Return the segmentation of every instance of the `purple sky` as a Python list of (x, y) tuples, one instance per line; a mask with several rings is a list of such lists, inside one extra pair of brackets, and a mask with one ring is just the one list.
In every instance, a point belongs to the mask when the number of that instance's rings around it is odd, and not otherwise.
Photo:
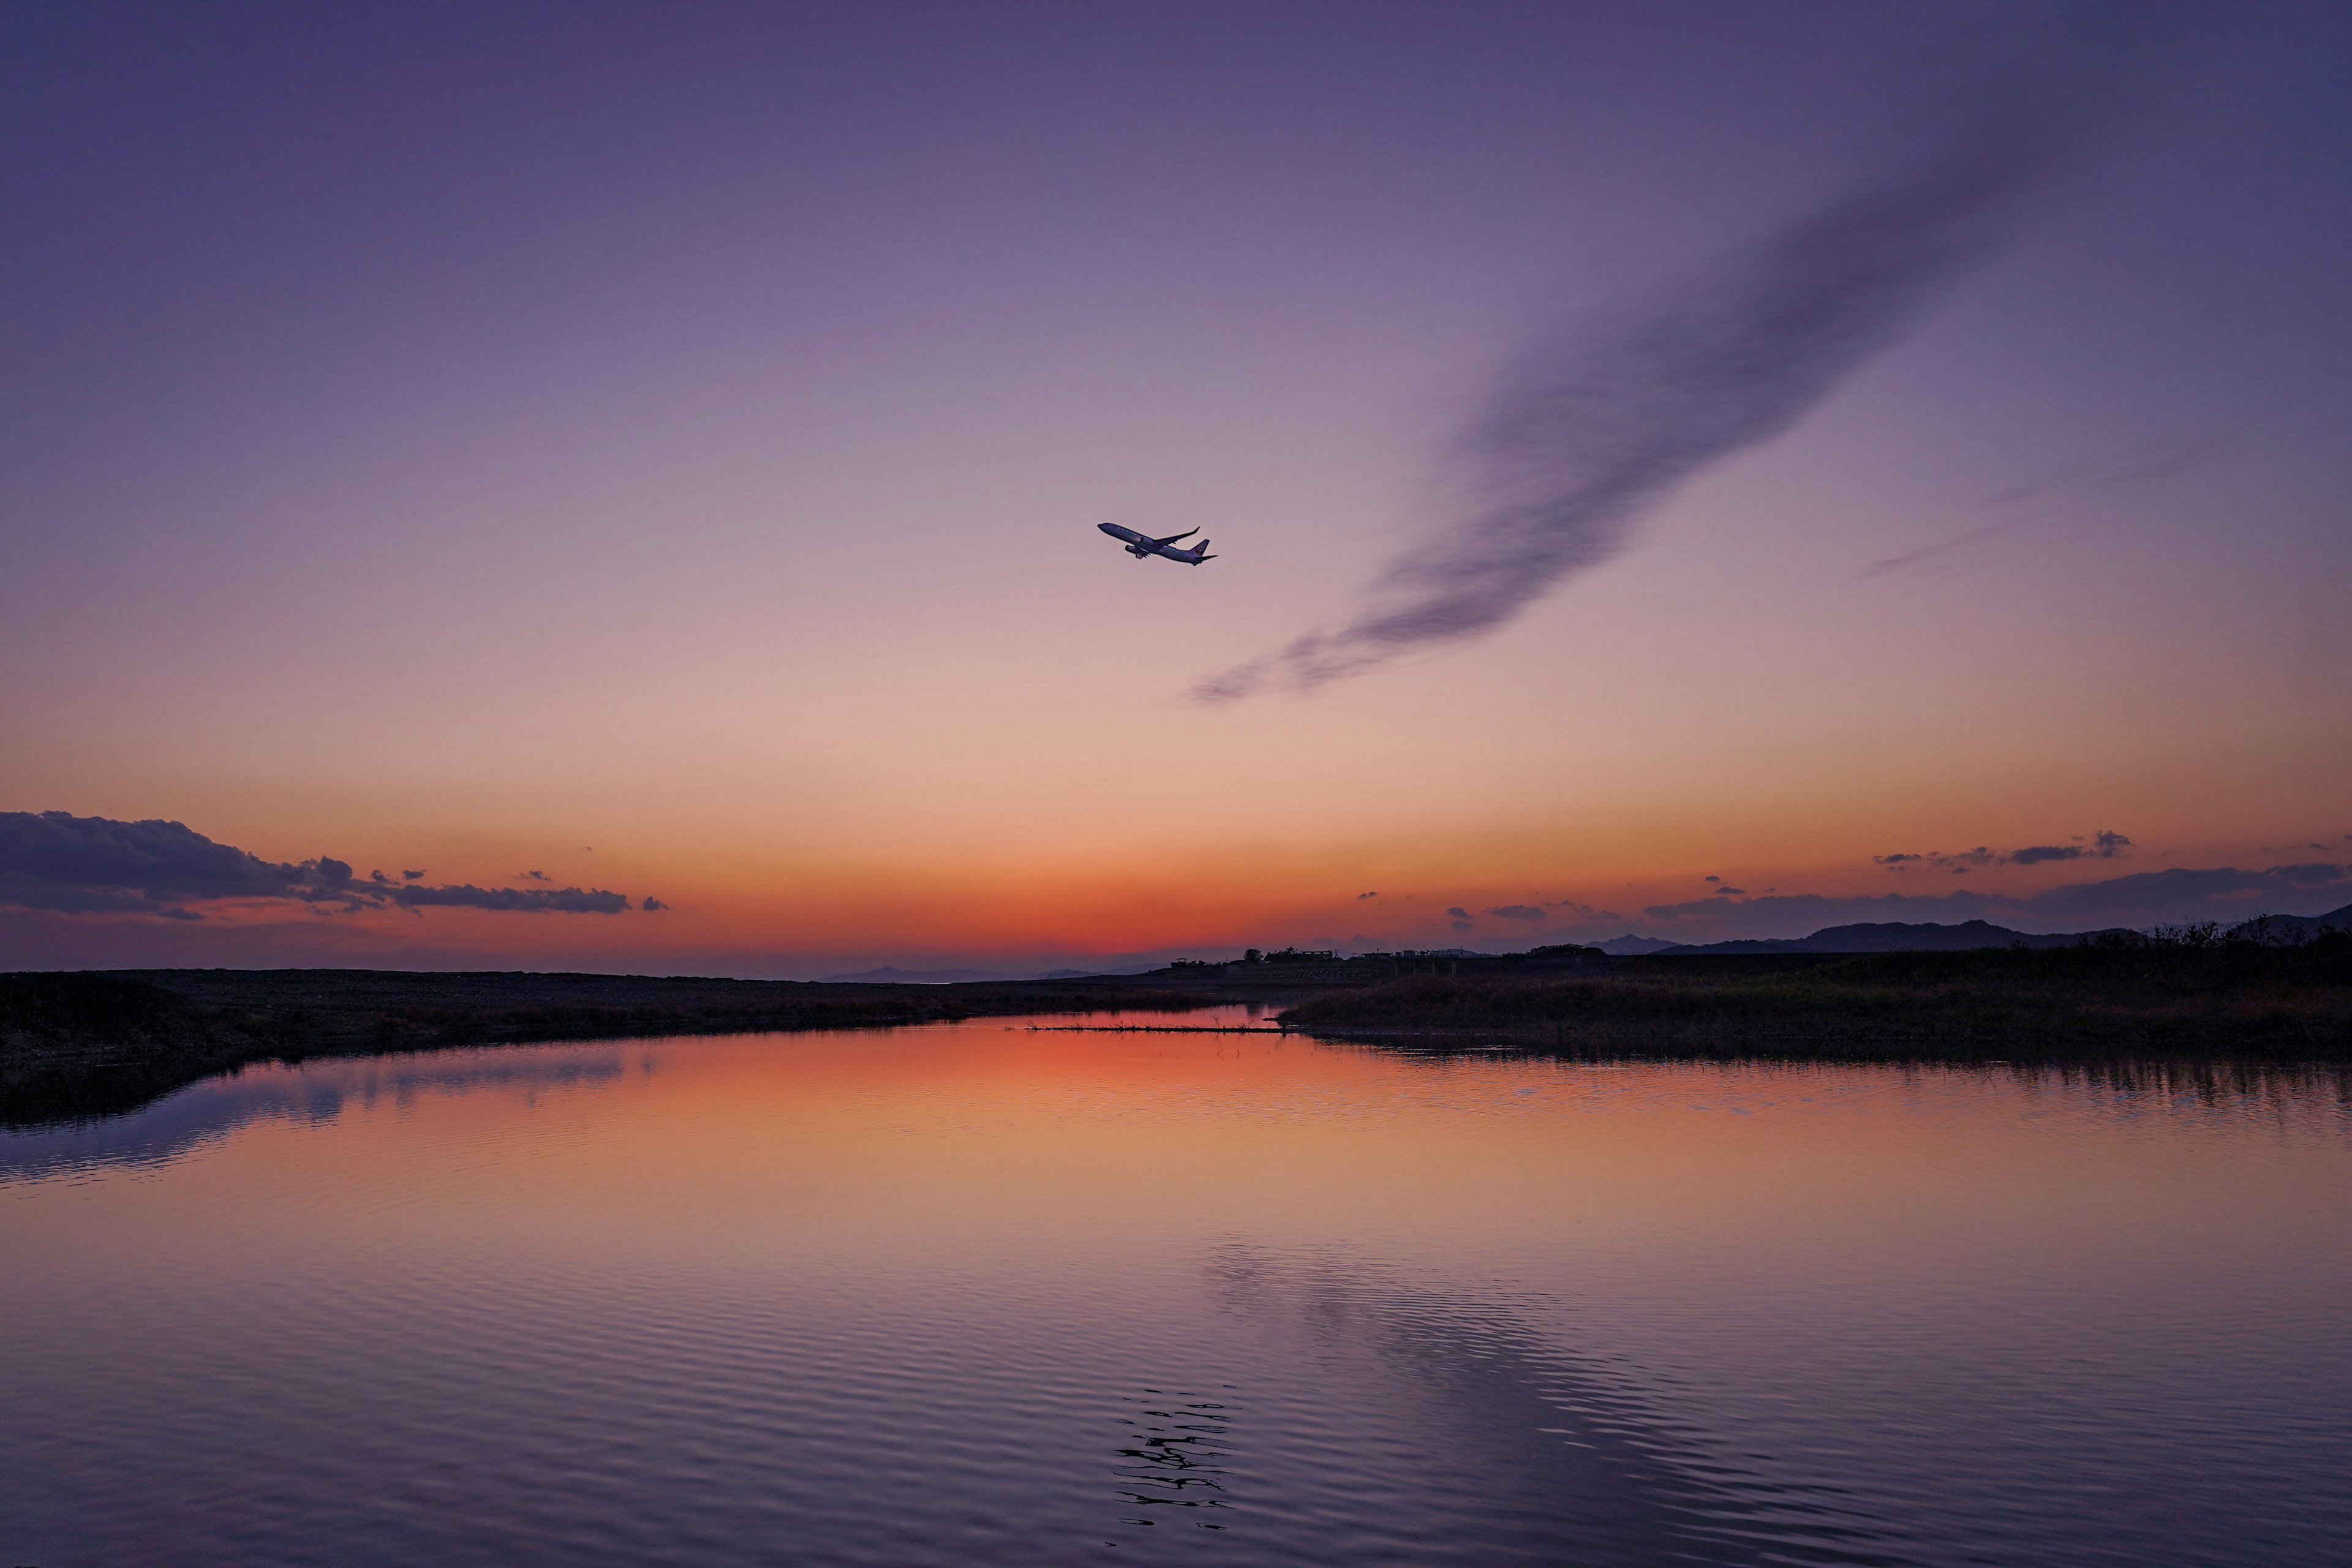
[[(24, 963), (467, 960), (776, 973), (1307, 941), (1505, 943), (1503, 918), (1458, 937), (1445, 909), (1542, 908), (1552, 933), (1793, 934), (1824, 907), (1961, 889), (2019, 925), (2085, 868), (2012, 859), (1907, 872), (1880, 857), (2131, 838), (2106, 875), (2234, 869), (2253, 890), (2175, 882), (2149, 920), (2352, 901), (2352, 880), (2272, 871), (2351, 859), (2352, 753), (2352, 23), (2339, 6), (1635, 5), (19, 6), (0, 16), (0, 363), (1, 810), (177, 822), (273, 867), (430, 868), (432, 887), (615, 889), (668, 910), (307, 908), (0, 908), (0, 941)], [(1494, 621), (1321, 690), (1202, 708), (1184, 691), (1318, 630), (1363, 625), (1395, 559), (1454, 561), (1481, 503), (1463, 442), (1538, 351), (1591, 384), (1586, 344), (1664, 319), (1748, 256), (2017, 93), (2082, 110), (2086, 123), (1927, 298), (1784, 411), (1644, 495), (1606, 552)], [(1101, 520), (1214, 539), (1211, 566), (1128, 562), (1092, 529)]]

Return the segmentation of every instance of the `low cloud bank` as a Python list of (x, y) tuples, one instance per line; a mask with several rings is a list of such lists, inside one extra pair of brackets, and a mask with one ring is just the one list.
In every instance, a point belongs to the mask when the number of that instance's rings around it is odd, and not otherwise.
[(380, 870), (358, 879), (349, 863), (326, 856), (297, 863), (270, 862), (236, 847), (217, 843), (177, 822), (153, 819), (131, 822), (57, 812), (0, 814), (0, 907), (71, 915), (128, 913), (193, 921), (207, 918), (192, 905), (242, 900), (269, 900), (351, 912), (368, 909), (454, 907), (531, 913), (618, 913), (635, 907), (655, 911), (667, 907), (650, 897), (638, 905), (618, 892), (576, 888), (482, 889), (469, 884), (426, 886), (422, 870), (403, 870), (397, 881)]
[(2352, 866), (2312, 861), (2263, 869), (2178, 868), (2069, 884), (2019, 897), (1960, 889), (1937, 894), (1895, 894), (1847, 897), (1811, 894), (1766, 896), (1735, 901), (1717, 896), (1686, 902), (1649, 906), (1636, 923), (1654, 933), (1686, 942), (1801, 937), (1826, 926), (1870, 921), (1957, 923), (1977, 918), (2039, 932), (2119, 926), (2140, 927), (2211, 920), (2232, 923), (2260, 913), (2319, 914), (2352, 900)]

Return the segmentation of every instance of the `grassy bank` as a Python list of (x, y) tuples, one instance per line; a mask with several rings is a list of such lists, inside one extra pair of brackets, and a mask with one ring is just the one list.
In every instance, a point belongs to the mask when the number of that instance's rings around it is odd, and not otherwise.
[(957, 986), (863, 984), (520, 973), (417, 974), (371, 971), (158, 971), (0, 975), (0, 1127), (128, 1110), (183, 1085), (249, 1062), (508, 1043), (900, 1026), (982, 1016), (1113, 1010), (1185, 1011), (1215, 1000), (1203, 994), (1094, 983), (992, 983)]
[(1294, 1027), (1368, 1037), (1421, 1035), (1482, 1036), (1573, 1051), (1888, 1059), (2215, 1055), (2268, 1060), (2352, 1062), (2352, 938), (2335, 934), (2296, 948), (2207, 941), (1947, 952), (1886, 953), (1800, 962), (1771, 958), (1664, 957), (1635, 960), (1589, 979), (1408, 977), (1376, 988), (1321, 995), (1281, 1016)]

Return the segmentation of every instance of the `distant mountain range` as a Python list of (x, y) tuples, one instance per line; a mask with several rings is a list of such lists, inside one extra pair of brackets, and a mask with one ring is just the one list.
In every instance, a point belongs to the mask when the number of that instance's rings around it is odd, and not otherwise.
[(2080, 939), (2076, 933), (2034, 935), (1977, 920), (1957, 924), (1892, 922), (1869, 922), (1829, 927), (1800, 939), (1727, 941), (1714, 943), (1669, 945), (1654, 951), (1669, 954), (1719, 953), (1847, 953), (1925, 951), (1959, 951), (2021, 945), (2037, 948), (2070, 945)]
[(1606, 953), (1621, 956), (1643, 955), (1675, 948), (1680, 945), (1668, 939), (1645, 938), (1629, 932), (1620, 937), (1591, 944)]
[[(2138, 934), (2126, 928), (2106, 928), (2095, 931), (2043, 934), (2026, 933), (1977, 920), (1957, 924), (1885, 922), (1850, 924), (1825, 928), (1801, 939), (1730, 941), (1703, 944), (1672, 944), (1629, 935), (1595, 945), (1611, 953), (1843, 953), (1966, 950), (2018, 945), (2035, 949), (2062, 947), (2108, 934)], [(2286, 942), (2307, 941), (2324, 928), (2352, 930), (2352, 904), (2329, 913), (2309, 917), (2275, 916), (2233, 927), (2231, 934)]]
[[(1828, 927), (1799, 939), (1740, 940), (1687, 945), (1631, 933), (1590, 945), (1612, 955), (1822, 953), (1962, 951), (2018, 945), (2034, 949), (2058, 948), (2108, 934), (2137, 935), (2129, 927), (2063, 933), (2027, 933), (1979, 920), (1958, 923), (1865, 922)], [(918, 971), (889, 966), (824, 977), (829, 983), (942, 984), (987, 981), (1051, 981), (1098, 975), (1139, 973), (1132, 966), (1115, 969), (1064, 969), (1019, 974), (972, 969)], [(2328, 913), (2311, 917), (2273, 916), (2230, 928), (2232, 936), (2284, 943), (2306, 942), (2323, 929), (2352, 930), (2352, 904)], [(1423, 956), (1485, 957), (1472, 950), (1454, 948)]]
[(2352, 931), (2352, 903), (2333, 911), (2312, 917), (2268, 916), (2233, 927), (2231, 934), (2274, 942), (2295, 942), (2309, 941), (2322, 931), (2328, 929)]

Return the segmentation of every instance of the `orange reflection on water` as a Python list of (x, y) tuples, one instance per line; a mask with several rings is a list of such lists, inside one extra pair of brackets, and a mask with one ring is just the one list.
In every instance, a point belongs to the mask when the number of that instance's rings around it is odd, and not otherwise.
[[(111, 1122), (0, 1138), (0, 1375), (18, 1395), (0, 1429), (0, 1511), (58, 1560), (251, 1561), (256, 1531), (299, 1561), (508, 1560), (554, 1541), (582, 1562), (625, 1534), (719, 1531), (714, 1561), (761, 1561), (779, 1517), (843, 1558), (966, 1562), (1017, 1539), (1035, 1561), (1145, 1523), (1118, 1514), (1162, 1409), (1238, 1413), (1215, 1472), (1240, 1554), (1307, 1560), (1339, 1531), (1447, 1556), (1462, 1528), (1633, 1563), (1717, 1511), (1801, 1562), (1820, 1497), (1879, 1559), (1929, 1532), (1996, 1561), (2073, 1529), (2091, 1542), (2259, 1546), (2281, 1562), (2352, 1528), (2315, 1479), (2352, 1461), (2352, 1426), (2325, 1391), (2352, 1376), (2352, 1144), (2338, 1085), (2262, 1079), (2209, 1093), (2159, 1073), (2126, 1084), (1995, 1069), (1580, 1064), (1489, 1057), (1433, 1059), (1265, 1033), (1076, 1031), (1061, 1017), (907, 1029), (523, 1047), (255, 1068)], [(384, 1488), (363, 1541), (338, 1510)]]
[[(2163, 1095), (2091, 1091), (2005, 1072), (1412, 1059), (1292, 1035), (1066, 1032), (1056, 1018), (882, 1032), (775, 1035), (473, 1052), (247, 1071), (245, 1093), (281, 1083), (335, 1093), (331, 1121), (283, 1113), (240, 1127), (184, 1157), (173, 1183), (213, 1246), (248, 1225), (254, 1247), (333, 1247), (361, 1217), (371, 1250), (404, 1237), (551, 1252), (782, 1258), (804, 1248), (922, 1253), (1016, 1229), (1026, 1246), (1083, 1253), (1176, 1244), (1219, 1226), (1279, 1247), (1362, 1236), (1436, 1258), (1500, 1246), (1517, 1255), (1704, 1258), (1710, 1272), (1822, 1246), (1869, 1249), (1882, 1270), (2019, 1274), (2073, 1268), (2195, 1229), (2200, 1258), (2272, 1246), (2287, 1231), (2352, 1255), (2352, 1207), (2319, 1201), (2347, 1193), (2341, 1129), (2322, 1098), (2260, 1113), (2223, 1112)], [(150, 1197), (135, 1207), (165, 1247), (173, 1225)], [(537, 1069), (585, 1059), (595, 1070), (547, 1079)], [(331, 1125), (333, 1160), (320, 1163), (314, 1139)]]

